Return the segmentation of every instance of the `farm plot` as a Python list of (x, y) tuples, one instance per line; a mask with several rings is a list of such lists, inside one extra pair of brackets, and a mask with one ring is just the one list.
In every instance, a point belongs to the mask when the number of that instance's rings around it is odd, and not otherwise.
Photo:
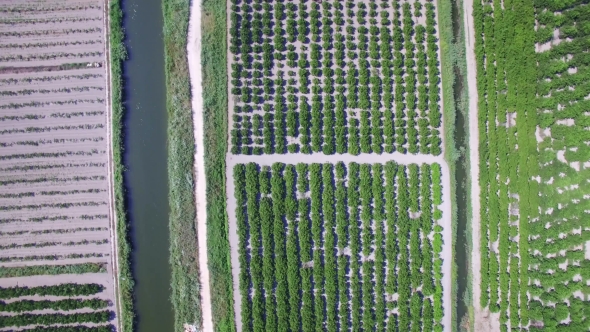
[(440, 70), (436, 6), (433, 1), (296, 1), (283, 2), (230, 0), (228, 4), (229, 16), (229, 58), (230, 78), (229, 123), (231, 132), (230, 149), (233, 154), (253, 154), (318, 153), (330, 154), (391, 153), (395, 151), (403, 153), (440, 155), (442, 151), (441, 139)]
[(229, 115), (228, 152), (225, 158), (227, 206), (235, 317), (237, 331), (298, 331), (377, 330), (448, 331), (452, 329), (451, 273), (452, 247), (450, 172), (442, 153), (441, 92), (437, 4), (432, 1), (253, 1), (229, 0), (228, 5), (228, 39)]
[(443, 331), (443, 227), (441, 167), (438, 163), (401, 165), (391, 161), (385, 164), (329, 163), (260, 165), (253, 163), (234, 165), (233, 176), (234, 201), (238, 240), (238, 270), (241, 331), (265, 331), (370, 330), (376, 327), (378, 331), (401, 329)]
[[(0, 285), (3, 296), (0, 305), (0, 329), (42, 328), (62, 324), (90, 331), (111, 331), (117, 324), (115, 300), (116, 290), (114, 263), (112, 218), (109, 179), (109, 149), (106, 58), (105, 1), (83, 1), (3, 2), (0, 6), (0, 155)], [(95, 289), (93, 293), (74, 291), (89, 288)], [(54, 291), (44, 293), (47, 288)]]
[(499, 313), (500, 330), (527, 329), (531, 331), (567, 329), (589, 330), (590, 318), (587, 311), (590, 279), (590, 224), (588, 220), (588, 179), (590, 164), (588, 125), (588, 99), (587, 30), (583, 29), (590, 13), (584, 1), (561, 2), (557, 1), (538, 2), (519, 0), (515, 1), (474, 2), (479, 105), (481, 212), (481, 283), (480, 306)]

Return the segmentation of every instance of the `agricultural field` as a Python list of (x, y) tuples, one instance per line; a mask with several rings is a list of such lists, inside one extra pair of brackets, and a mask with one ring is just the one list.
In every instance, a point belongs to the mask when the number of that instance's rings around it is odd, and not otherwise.
[(304, 331), (371, 330), (452, 331), (451, 277), (452, 243), (450, 173), (443, 152), (441, 81), (437, 3), (433, 1), (252, 1), (230, 0), (228, 4), (228, 151), (226, 157), (226, 190), (235, 322), (238, 331)]
[[(493, 315), (475, 322), (476, 330), (585, 331), (590, 330), (590, 249), (589, 194), (590, 164), (588, 96), (588, 46), (590, 10), (586, 1), (553, 1), (512, 0), (508, 1), (475, 1), (472, 6), (475, 25), (475, 55), (477, 62), (479, 153), (479, 184), (481, 189), (480, 232), (480, 283), (474, 284), (479, 310), (489, 311)], [(499, 326), (489, 325), (494, 320)]]
[(0, 286), (0, 331), (111, 331), (118, 326), (115, 229), (112, 202), (112, 167), (110, 155), (109, 73), (106, 37), (107, 12), (104, 1), (96, 0), (64, 1), (49, 0), (1, 2), (0, 7)]
[(239, 246), (239, 276), (242, 331), (294, 331), (378, 330), (442, 331), (443, 305), (442, 264), (442, 199), (441, 168), (439, 164), (401, 165), (391, 162), (385, 164), (329, 163), (260, 165), (252, 162), (247, 164), (237, 164), (233, 171), (235, 197), (228, 205), (235, 208)]
[(229, 121), (231, 138), (230, 153), (249, 155), (296, 153), (310, 154), (320, 152), (327, 154), (391, 153), (395, 151), (402, 153), (438, 155), (442, 154), (440, 90), (440, 69), (436, 5), (434, 1), (296, 1), (280, 2), (232, 0), (228, 2), (229, 20)]

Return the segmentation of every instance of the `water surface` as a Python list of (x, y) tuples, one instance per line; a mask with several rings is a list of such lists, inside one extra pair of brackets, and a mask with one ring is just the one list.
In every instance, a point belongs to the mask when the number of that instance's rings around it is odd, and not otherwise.
[(170, 298), (170, 282), (168, 217), (167, 146), (167, 125), (163, 42), (162, 38), (163, 24), (161, 0), (123, 0), (124, 24), (129, 59), (124, 63), (125, 105), (127, 114), (125, 120), (125, 163), (127, 170), (125, 174), (129, 216), (132, 227), (133, 253), (133, 265), (136, 284), (135, 291), (137, 322), (137, 332), (164, 332), (173, 331), (173, 314)]

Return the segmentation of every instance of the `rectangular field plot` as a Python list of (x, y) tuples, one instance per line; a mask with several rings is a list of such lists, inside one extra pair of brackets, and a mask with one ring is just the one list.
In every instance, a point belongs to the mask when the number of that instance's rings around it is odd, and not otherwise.
[[(384, 164), (339, 163), (335, 164), (289, 164), (275, 163), (270, 166), (262, 166), (256, 163), (238, 164), (233, 169), (233, 184), (229, 187), (236, 199), (229, 199), (230, 223), (235, 222), (236, 227), (230, 226), (230, 240), (232, 247), (233, 263), (236, 306), (237, 323), (241, 331), (335, 331), (339, 330), (414, 331), (443, 331), (443, 250), (450, 249), (450, 243), (443, 245), (441, 168), (440, 164), (402, 165), (391, 162)], [(445, 284), (445, 293), (451, 290)]]
[(321, 152), (328, 154), (390, 153), (395, 151), (403, 153), (440, 155), (442, 150), (441, 142), (440, 69), (436, 1), (377, 0), (367, 1), (297, 1), (279, 2), (260, 0), (254, 1), (228, 0), (229, 22), (229, 120), (231, 140), (230, 148), (232, 154), (272, 154)]
[(481, 274), (481, 283), (475, 284), (475, 294), (480, 296), (478, 305), (488, 313), (481, 319), (482, 325), (488, 320), (498, 325), (498, 330), (559, 331), (588, 331), (590, 327), (590, 245), (589, 199), (590, 195), (589, 100), (588, 30), (580, 28), (588, 24), (590, 9), (585, 1), (519, 1), (503, 2), (474, 1), (475, 42), (478, 65), (480, 183), (481, 189), (481, 227), (479, 248), (481, 257), (474, 266)]
[[(97, 0), (50, 1), (13, 1), (0, 3), (0, 288), (0, 293), (11, 293), (1, 298), (8, 303), (0, 304), (0, 328), (17, 328), (65, 323), (75, 326), (95, 323), (90, 331), (111, 331), (117, 324), (115, 300), (116, 286), (113, 276), (113, 235), (109, 182), (109, 135), (105, 14), (105, 2)], [(17, 291), (4, 288), (53, 286), (56, 290), (44, 295), (28, 290)], [(97, 292), (75, 291), (68, 293), (69, 284), (94, 284)]]

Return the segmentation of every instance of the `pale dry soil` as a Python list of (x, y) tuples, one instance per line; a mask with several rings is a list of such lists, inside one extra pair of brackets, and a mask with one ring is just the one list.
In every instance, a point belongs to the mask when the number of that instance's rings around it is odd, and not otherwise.
[(195, 144), (194, 169), (195, 169), (195, 196), (197, 236), (200, 278), (202, 321), (202, 331), (213, 331), (213, 327), (211, 309), (211, 296), (209, 280), (208, 260), (207, 253), (207, 230), (206, 191), (205, 168), (204, 156), (203, 123), (202, 77), (201, 54), (201, 5), (200, 1), (191, 1), (188, 40), (187, 46), (188, 60), (191, 83), (191, 102), (193, 113), (193, 117)]
[[(110, 113), (108, 60), (105, 0), (91, 0), (63, 1), (53, 0), (32, 2), (14, 0), (0, 3), (0, 9), (11, 9), (0, 13), (0, 34), (1, 66), (13, 67), (0, 73), (0, 246), (17, 245), (0, 251), (0, 258), (58, 255), (62, 257), (57, 260), (13, 260), (0, 263), (0, 267), (39, 265), (71, 264), (89, 262), (106, 263), (108, 273), (47, 276), (36, 276), (0, 279), (0, 286), (39, 286), (72, 282), (79, 283), (100, 283), (107, 288), (99, 295), (115, 304), (117, 284), (115, 259), (114, 216), (112, 209)], [(102, 257), (67, 258), (72, 254), (94, 254)], [(78, 68), (55, 70), (60, 65), (76, 63)], [(118, 326), (118, 317), (108, 323)], [(115, 311), (117, 306), (113, 305), (109, 309)], [(107, 240), (102, 244), (92, 243)]]

